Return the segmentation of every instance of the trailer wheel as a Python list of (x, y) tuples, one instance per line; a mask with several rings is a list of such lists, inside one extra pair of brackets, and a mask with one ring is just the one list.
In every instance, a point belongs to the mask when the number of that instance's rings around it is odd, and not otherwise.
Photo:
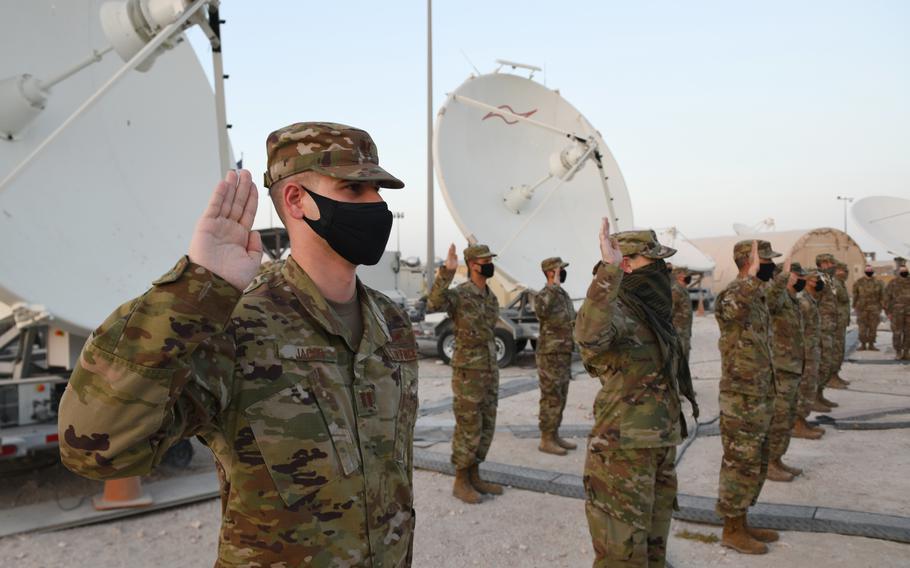
[(168, 449), (166, 452), (162, 462), (168, 465), (181, 469), (187, 469), (191, 463), (194, 453), (193, 446), (189, 440), (184, 439)]
[(513, 363), (516, 353), (516, 342), (511, 333), (505, 330), (496, 328), (494, 331), (494, 340), (497, 358), (497, 367), (502, 368), (507, 367)]
[(442, 333), (442, 334), (437, 341), (437, 354), (444, 364), (450, 364), (454, 352), (455, 340), (455, 336), (451, 328)]

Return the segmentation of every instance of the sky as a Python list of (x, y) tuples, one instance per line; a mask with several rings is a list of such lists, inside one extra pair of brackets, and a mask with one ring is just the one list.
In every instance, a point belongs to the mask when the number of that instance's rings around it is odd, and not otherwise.
[[(534, 78), (559, 91), (600, 131), (619, 164), (631, 196), (637, 227), (676, 227), (689, 238), (732, 234), (733, 222), (751, 225), (772, 217), (779, 231), (843, 225), (844, 204), (836, 196), (910, 196), (910, 2), (877, 0), (855, 1), (821, 0), (744, 2), (714, 1), (457, 1), (433, 3), (433, 114), (470, 74), (492, 72), (498, 57), (544, 68)], [(402, 255), (426, 257), (426, 2), (416, 0), (323, 2), (222, 0), (228, 123), (235, 153), (259, 180), (265, 167), (265, 139), (270, 131), (297, 121), (335, 121), (369, 130), (379, 148), (381, 165), (407, 183), (403, 191), (383, 191), (391, 209), (405, 213), (400, 225)], [(449, 242), (465, 243), (436, 188), (436, 254), (443, 257)], [(848, 229), (863, 249), (888, 257), (885, 248), (848, 220)], [(256, 227), (279, 223), (267, 198), (262, 198)], [(204, 66), (210, 67), (210, 54), (200, 33), (190, 35)]]

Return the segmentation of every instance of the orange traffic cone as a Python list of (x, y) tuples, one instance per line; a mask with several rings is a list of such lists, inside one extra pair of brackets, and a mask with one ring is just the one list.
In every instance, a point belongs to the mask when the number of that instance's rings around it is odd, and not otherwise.
[(153, 499), (142, 492), (141, 483), (139, 476), (135, 476), (119, 479), (105, 480), (103, 495), (95, 496), (92, 501), (95, 510), (105, 510), (125, 508), (136, 508), (148, 506), (153, 503)]

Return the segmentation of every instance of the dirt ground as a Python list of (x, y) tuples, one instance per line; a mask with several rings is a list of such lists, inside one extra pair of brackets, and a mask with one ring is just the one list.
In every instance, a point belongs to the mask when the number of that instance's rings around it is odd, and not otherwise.
[[(418, 567), (590, 567), (593, 555), (581, 500), (512, 489), (477, 506), (467, 506), (451, 496), (451, 476), (417, 470), (414, 475), (417, 516), (414, 563)], [(34, 568), (55, 566), (130, 567), (142, 568), (211, 566), (215, 558), (219, 513), (218, 501), (211, 501), (108, 523), (45, 534), (29, 534), (0, 539), (0, 565)], [(910, 516), (910, 439), (905, 430), (845, 431), (827, 427), (828, 433), (820, 442), (794, 440), (786, 460), (807, 472), (791, 484), (767, 483), (760, 501), (824, 506)], [(669, 548), (671, 562), (677, 567), (802, 567), (810, 563), (831, 568), (861, 566), (894, 567), (910, 565), (910, 545), (830, 534), (785, 532), (766, 557), (745, 557), (714, 544), (677, 536), (682, 531), (719, 537), (720, 528), (674, 521)], [(853, 382), (849, 391), (834, 391), (828, 396), (842, 405), (831, 416), (843, 418), (875, 410), (910, 408), (910, 365), (877, 364), (894, 356), (886, 347), (891, 334), (879, 333), (880, 353), (857, 352), (843, 368), (843, 376)], [(53, 498), (63, 491), (65, 505), (73, 495), (95, 493), (97, 486), (50, 466), (34, 476), (6, 477), (0, 487), (0, 508)], [(717, 385), (720, 373), (716, 322), (710, 316), (696, 319), (691, 363), (704, 422), (717, 415)], [(562, 458), (539, 453), (535, 438), (520, 438), (500, 429), (490, 450), (489, 461), (581, 474), (584, 460), (583, 447)], [(691, 445), (679, 468), (680, 492), (711, 497), (715, 495), (720, 454), (719, 436), (701, 437)], [(572, 383), (564, 419), (566, 425), (592, 424), (591, 405), (600, 383), (582, 372)], [(450, 396), (451, 369), (429, 358), (420, 362), (420, 400), (425, 406)], [(500, 400), (498, 426), (537, 424), (538, 392), (533, 390)], [(515, 366), (501, 371), (502, 382), (536, 377), (532, 353), (524, 352)], [(421, 418), (420, 425), (443, 425), (455, 423), (450, 411)], [(212, 467), (204, 448), (194, 458), (193, 473)], [(447, 441), (430, 446), (430, 451), (448, 453)], [(908, 420), (907, 412), (878, 420)]]

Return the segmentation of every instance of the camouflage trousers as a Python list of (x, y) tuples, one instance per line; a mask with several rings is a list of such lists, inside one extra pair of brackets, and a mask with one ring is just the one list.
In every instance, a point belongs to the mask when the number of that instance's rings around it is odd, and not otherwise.
[(769, 460), (769, 440), (768, 436), (773, 410), (773, 396), (760, 397), (725, 391), (719, 393), (720, 411), (720, 427), (723, 450), (723, 455), (719, 478), (719, 495), (716, 511), (721, 517), (737, 517), (745, 514), (748, 508), (756, 503), (766, 477)]
[(595, 553), (594, 568), (617, 567), (630, 568), (635, 567), (652, 568), (665, 566), (666, 550), (672, 512), (676, 505), (677, 481), (675, 467), (676, 447), (668, 447), (633, 449), (599, 449), (589, 444), (583, 477), (586, 494), (586, 514)]
[(858, 338), (861, 343), (865, 343), (874, 344), (876, 340), (877, 330), (880, 320), (881, 308), (863, 308), (857, 310)]
[(541, 433), (556, 433), (561, 424), (571, 378), (571, 352), (561, 353), (537, 354), (536, 360), (539, 376), (539, 382), (541, 394), (539, 409), (539, 426)]
[(774, 462), (781, 458), (786, 452), (790, 443), (791, 433), (797, 414), (797, 405), (800, 392), (801, 374), (782, 371), (776, 371), (776, 387), (777, 391), (774, 397), (772, 418), (769, 430), (769, 461)]
[(495, 427), (498, 399), (499, 377), (498, 367), (488, 370), (465, 369), (456, 367), (453, 371), (452, 383), (453, 397), (453, 411), (455, 418), (455, 427), (452, 442), (452, 462), (457, 469), (465, 469), (484, 461), (493, 439)]
[(840, 371), (846, 356), (846, 334), (847, 324), (839, 324), (835, 337), (835, 358), (833, 372), (832, 376)]
[(680, 333), (679, 337), (682, 350), (688, 361), (689, 359), (691, 348), (691, 336), (687, 336)]
[[(802, 376), (799, 383), (799, 389), (797, 415), (803, 418), (808, 417), (811, 412), (810, 406), (816, 401), (819, 369), (819, 359), (816, 357), (808, 357), (805, 362)], [(818, 352), (814, 353), (817, 357)]]
[(900, 353), (904, 350), (910, 350), (910, 308), (901, 308), (893, 311), (891, 315), (891, 321), (892, 339), (893, 347), (896, 353)]
[(835, 351), (835, 331), (829, 332), (822, 331), (820, 338), (820, 352), (817, 391), (821, 392), (836, 371), (835, 362), (836, 358)]

